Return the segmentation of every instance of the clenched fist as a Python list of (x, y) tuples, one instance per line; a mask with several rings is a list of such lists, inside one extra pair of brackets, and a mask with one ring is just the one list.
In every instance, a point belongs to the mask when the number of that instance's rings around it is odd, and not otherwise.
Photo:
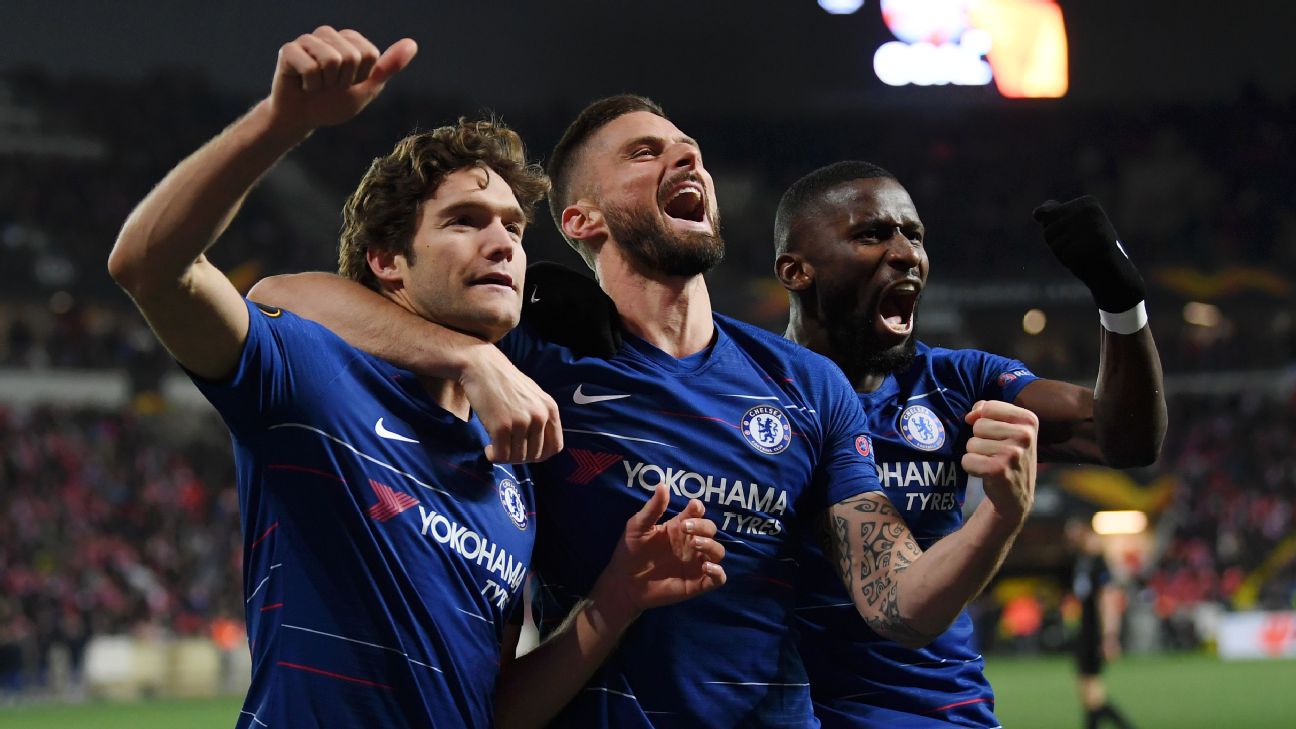
[(1033, 217), (1041, 227), (1045, 241), (1058, 259), (1089, 288), (1099, 309), (1111, 313), (1124, 312), (1146, 299), (1146, 285), (1122, 245), (1114, 228), (1098, 201), (1093, 196), (1084, 196), (1064, 203), (1049, 200), (1034, 210)]
[(1038, 418), (1033, 412), (1002, 401), (978, 401), (964, 418), (973, 428), (962, 459), (962, 466), (969, 474), (982, 478), (985, 494), (997, 511), (1006, 518), (1023, 521), (1033, 505), (1037, 460)]

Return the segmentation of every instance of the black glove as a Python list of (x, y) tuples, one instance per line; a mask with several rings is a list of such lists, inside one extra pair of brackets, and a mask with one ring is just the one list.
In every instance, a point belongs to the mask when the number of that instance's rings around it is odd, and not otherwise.
[(1097, 200), (1091, 196), (1084, 196), (1064, 203), (1048, 200), (1033, 211), (1033, 219), (1042, 226), (1045, 240), (1058, 260), (1088, 287), (1099, 310), (1111, 313), (1125, 312), (1145, 299), (1146, 289), (1143, 279), (1122, 248), (1115, 230)]
[(614, 303), (592, 278), (554, 262), (538, 262), (528, 266), (523, 294), (522, 321), (531, 327), (544, 340), (571, 348), (577, 355), (609, 358), (615, 355), (622, 342), (619, 317)]

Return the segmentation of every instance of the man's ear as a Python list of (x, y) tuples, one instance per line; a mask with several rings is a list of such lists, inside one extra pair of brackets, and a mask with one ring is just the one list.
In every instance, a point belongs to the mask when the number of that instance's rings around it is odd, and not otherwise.
[(565, 236), (572, 240), (585, 242), (606, 232), (606, 224), (602, 211), (582, 200), (566, 207), (563, 211), (561, 217), (561, 227)]
[(800, 255), (795, 253), (784, 253), (777, 257), (775, 267), (776, 276), (785, 288), (790, 291), (799, 292), (808, 289), (814, 282), (814, 267)]
[(398, 289), (403, 287), (403, 275), (398, 264), (398, 258), (403, 258), (402, 255), (390, 249), (377, 249), (370, 247), (365, 251), (366, 261), (372, 272), (381, 284), (388, 288)]

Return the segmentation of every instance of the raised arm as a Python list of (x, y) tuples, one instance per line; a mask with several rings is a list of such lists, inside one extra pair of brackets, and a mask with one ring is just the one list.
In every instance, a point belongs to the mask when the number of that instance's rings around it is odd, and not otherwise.
[(521, 729), (546, 725), (588, 681), (618, 643), (627, 628), (645, 610), (678, 602), (720, 587), (727, 579), (721, 564), (725, 548), (713, 539), (717, 529), (715, 523), (705, 518), (702, 502), (693, 499), (679, 515), (659, 525), (670, 499), (669, 487), (660, 484), (647, 504), (628, 521), (622, 539), (587, 599), (580, 601), (553, 635), (530, 653), (504, 664), (497, 684), (495, 725), (501, 729)]
[(982, 478), (987, 496), (963, 527), (923, 552), (914, 541), (902, 517), (883, 494), (874, 492), (847, 499), (830, 507), (828, 541), (844, 585), (864, 620), (876, 633), (914, 648), (925, 644), (946, 630), (963, 608), (981, 592), (1002, 563), (1033, 503), (1038, 421), (1030, 411), (1000, 401), (978, 402), (966, 418), (974, 429), (961, 463), (968, 473)]
[(1042, 225), (1045, 240), (1057, 258), (1090, 289), (1100, 313), (1101, 332), (1098, 376), (1094, 390), (1054, 380), (1036, 380), (1021, 390), (1014, 403), (1034, 412), (1040, 419), (1040, 459), (1051, 461), (1083, 461), (1123, 468), (1148, 465), (1157, 459), (1168, 423), (1160, 358), (1146, 318), (1144, 281), (1126, 254), (1106, 214), (1095, 199), (1087, 196), (1061, 204), (1049, 201), (1035, 211), (1035, 219)]
[(535, 382), (518, 370), (494, 344), (444, 327), (415, 315), (359, 283), (334, 274), (314, 272), (271, 277), (258, 282), (248, 294), (253, 301), (286, 309), (328, 327), (352, 345), (417, 374), (459, 382), (492, 441), (486, 448), (487, 458), (498, 463), (521, 463), (547, 459), (563, 448), (561, 425), (557, 404)]
[(412, 40), (401, 41), (382, 54), (357, 32), (323, 27), (280, 48), (270, 95), (211, 141), (176, 166), (134, 210), (124, 225), (107, 263), (112, 276), (131, 296), (167, 349), (186, 367), (204, 378), (222, 378), (233, 370), (247, 335), (248, 312), (240, 294), (203, 255), (233, 219), (250, 188), (285, 154), (318, 127), (343, 122), (362, 110), (381, 90), (387, 79), (407, 65), (417, 50)]

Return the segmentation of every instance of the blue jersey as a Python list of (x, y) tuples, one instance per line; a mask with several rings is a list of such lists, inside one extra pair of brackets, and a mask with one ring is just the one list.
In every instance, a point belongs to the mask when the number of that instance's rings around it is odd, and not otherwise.
[[(998, 727), (993, 711), (994, 696), (983, 674), (984, 661), (974, 645), (971, 620), (965, 610), (948, 630), (923, 649), (910, 649), (877, 635), (858, 617), (835, 572), (814, 544), (808, 544), (797, 614), (806, 666), (811, 679), (816, 712), (824, 727), (917, 728), (959, 726)], [(919, 342), (915, 362), (903, 372), (888, 377), (876, 392), (858, 394), (868, 416), (872, 449), (884, 491), (903, 516), (920, 547), (925, 548), (961, 527), (963, 504), (969, 477), (959, 463), (972, 431), (963, 418), (978, 399), (1011, 401), (1035, 376), (1019, 362), (978, 351), (931, 348)]]
[(815, 727), (806, 678), (791, 629), (797, 552), (807, 518), (820, 517), (830, 504), (878, 487), (875, 468), (866, 453), (863, 414), (851, 386), (831, 361), (767, 332), (718, 315), (713, 346), (679, 360), (628, 334), (619, 352), (609, 360), (577, 356), (564, 347), (538, 340), (524, 325), (502, 340), (501, 347), (558, 402), (564, 427), (565, 451), (534, 469), (538, 496), (544, 500), (535, 563), (555, 614), (542, 615), (542, 630), (551, 629), (582, 596), (588, 595), (622, 533), (626, 520), (643, 506), (658, 484), (670, 485), (672, 515), (694, 497), (703, 501), (726, 549), (727, 585), (681, 604), (646, 611), (629, 630), (614, 653), (554, 723), (563, 727)]
[(488, 436), (477, 421), (464, 422), (434, 404), (415, 376), (347, 345), (323, 327), (280, 310), (249, 304), (250, 328), (236, 372), (224, 382), (195, 381), (220, 412), (233, 435), (243, 538), (246, 615), (252, 654), (252, 682), (237, 726), (241, 728), (492, 726), (494, 689), (504, 622), (517, 603), (534, 542), (533, 494), (525, 474), (489, 463), (482, 454)]

